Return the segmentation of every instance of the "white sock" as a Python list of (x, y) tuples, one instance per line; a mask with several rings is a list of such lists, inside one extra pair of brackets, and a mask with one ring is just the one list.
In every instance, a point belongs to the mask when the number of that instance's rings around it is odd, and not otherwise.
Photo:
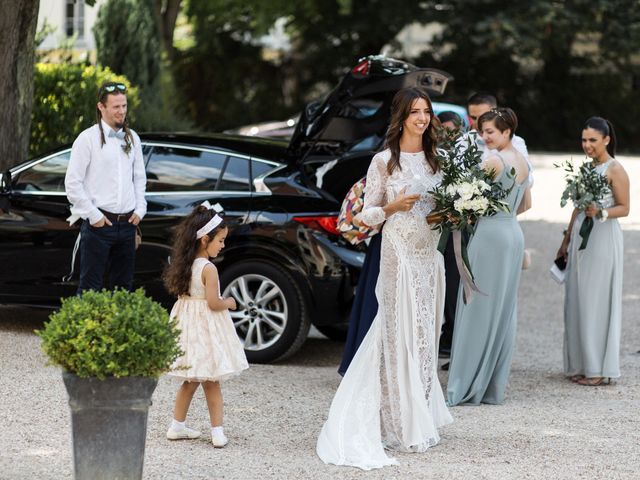
[(211, 427), (211, 435), (217, 437), (225, 436), (224, 435), (223, 426), (219, 426), (217, 427)]
[(180, 422), (174, 419), (172, 419), (171, 427), (170, 428), (176, 431), (178, 431), (182, 430), (186, 428), (185, 421)]

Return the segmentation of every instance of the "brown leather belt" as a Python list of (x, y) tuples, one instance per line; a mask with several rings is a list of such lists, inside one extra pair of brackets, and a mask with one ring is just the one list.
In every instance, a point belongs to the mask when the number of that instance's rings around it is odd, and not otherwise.
[(129, 220), (133, 213), (133, 211), (131, 211), (127, 213), (118, 214), (110, 212), (100, 209), (100, 210), (108, 220), (117, 222), (124, 222)]

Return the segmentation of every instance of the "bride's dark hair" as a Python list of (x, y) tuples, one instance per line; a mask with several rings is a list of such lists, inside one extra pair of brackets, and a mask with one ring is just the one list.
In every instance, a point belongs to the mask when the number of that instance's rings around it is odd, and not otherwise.
[(385, 147), (390, 149), (391, 153), (391, 158), (387, 165), (388, 173), (391, 175), (396, 168), (401, 169), (400, 160), (400, 140), (402, 136), (403, 124), (408, 117), (415, 102), (421, 98), (426, 101), (430, 114), (430, 120), (427, 129), (422, 136), (423, 151), (427, 161), (433, 172), (438, 171), (439, 166), (436, 154), (437, 138), (437, 132), (440, 126), (440, 122), (437, 117), (433, 112), (433, 107), (430, 99), (426, 91), (417, 87), (405, 87), (397, 92), (392, 100), (391, 113), (391, 119), (386, 138)]

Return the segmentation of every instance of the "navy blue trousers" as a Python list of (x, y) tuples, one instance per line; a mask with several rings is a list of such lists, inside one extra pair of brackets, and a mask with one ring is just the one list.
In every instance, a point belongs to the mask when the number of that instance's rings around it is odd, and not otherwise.
[(131, 290), (133, 286), (133, 277), (135, 262), (135, 237), (136, 227), (126, 221), (114, 222), (112, 226), (106, 225), (99, 228), (92, 227), (87, 219), (81, 226), (80, 250), (81, 254), (80, 277), (78, 293), (87, 290), (99, 290), (103, 288), (113, 289), (118, 287)]
[(444, 326), (443, 324), (440, 340), (440, 349), (450, 350), (451, 348), (455, 323), (457, 301), (460, 278), (455, 258), (453, 243), (453, 235), (450, 235), (447, 244), (444, 254), (444, 258), (446, 277), (446, 289), (444, 315)]
[(338, 371), (342, 376), (346, 371), (357, 350), (368, 331), (377, 313), (378, 305), (375, 290), (379, 274), (381, 250), (382, 232), (372, 237), (368, 247), (365, 259), (358, 283), (350, 317), (347, 336), (341, 364)]

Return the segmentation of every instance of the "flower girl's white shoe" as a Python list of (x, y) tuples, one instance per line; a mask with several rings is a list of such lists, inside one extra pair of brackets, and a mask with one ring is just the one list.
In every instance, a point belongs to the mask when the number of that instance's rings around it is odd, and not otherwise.
[(170, 427), (167, 432), (167, 439), (171, 440), (192, 439), (196, 439), (201, 436), (201, 432), (187, 427), (180, 429), (175, 429)]
[(222, 448), (226, 445), (228, 444), (228, 438), (223, 434), (213, 434), (212, 432), (212, 443), (215, 448)]

